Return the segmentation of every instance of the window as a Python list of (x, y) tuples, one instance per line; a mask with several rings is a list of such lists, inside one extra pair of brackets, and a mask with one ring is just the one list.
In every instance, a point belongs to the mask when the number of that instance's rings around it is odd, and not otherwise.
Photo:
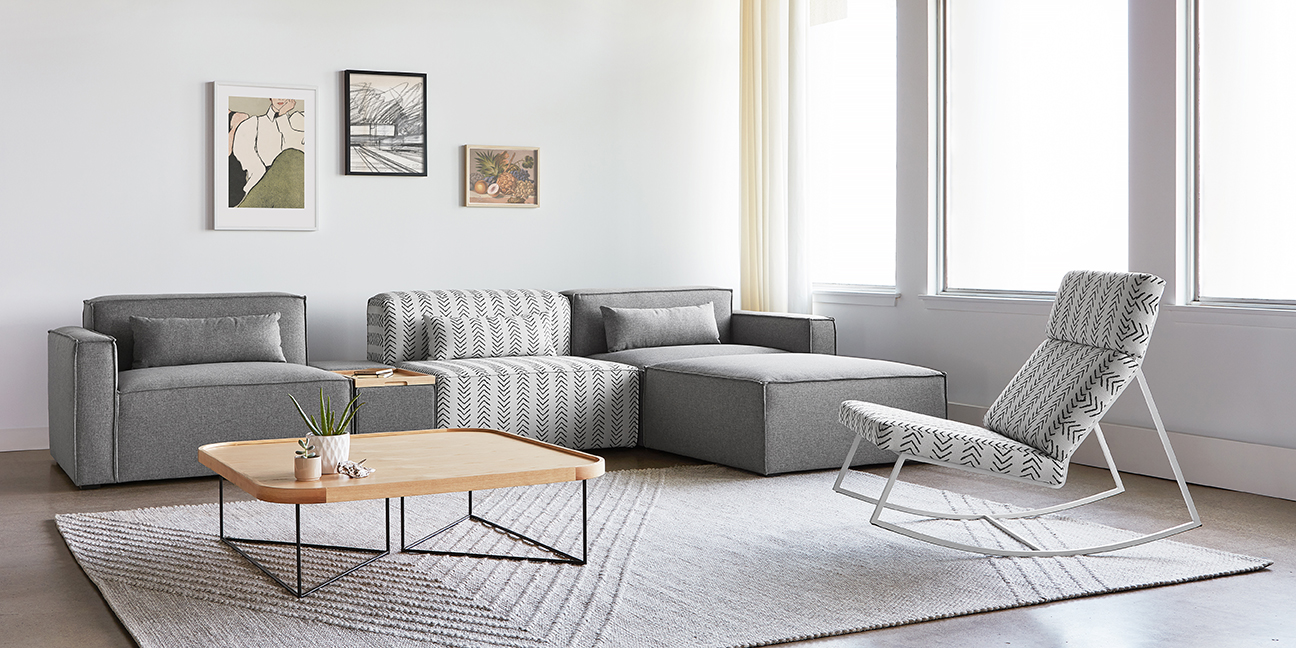
[(896, 162), (896, 0), (820, 0), (809, 4), (806, 67), (807, 160), (806, 193), (810, 279), (820, 288), (837, 285), (895, 286)]
[(1196, 298), (1202, 302), (1261, 300), (1296, 302), (1296, 200), (1291, 189), (1296, 173), (1296, 86), (1292, 82), (1292, 71), (1296, 66), (1296, 42), (1289, 29), (1296, 19), (1296, 3), (1289, 0), (1197, 0), (1197, 121)]
[(1128, 267), (1128, 95), (1127, 0), (944, 0), (943, 7), (943, 138), (942, 199), (943, 289), (950, 291), (1005, 292), (1052, 292), (1065, 272), (1073, 269), (1124, 270)]

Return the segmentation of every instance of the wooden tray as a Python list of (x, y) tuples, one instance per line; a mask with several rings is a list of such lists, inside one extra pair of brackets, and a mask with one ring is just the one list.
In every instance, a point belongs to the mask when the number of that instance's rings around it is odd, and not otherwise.
[(422, 385), (435, 384), (436, 380), (434, 376), (404, 369), (395, 369), (392, 375), (386, 377), (364, 376), (356, 376), (357, 371), (365, 370), (342, 370), (333, 372), (348, 377), (353, 381), (355, 388), (364, 388), (393, 386)]

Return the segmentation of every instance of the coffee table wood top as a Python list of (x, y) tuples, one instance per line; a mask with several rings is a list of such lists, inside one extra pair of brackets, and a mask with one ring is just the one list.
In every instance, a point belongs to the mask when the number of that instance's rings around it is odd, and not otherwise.
[(454, 428), (351, 435), (350, 459), (354, 461), (366, 460), (364, 465), (376, 469), (370, 476), (356, 480), (342, 475), (326, 475), (317, 481), (295, 481), (294, 459), (298, 438), (230, 442), (205, 445), (198, 449), (200, 462), (257, 499), (270, 502), (297, 504), (368, 500), (583, 480), (604, 474), (604, 460), (600, 457), (496, 430)]

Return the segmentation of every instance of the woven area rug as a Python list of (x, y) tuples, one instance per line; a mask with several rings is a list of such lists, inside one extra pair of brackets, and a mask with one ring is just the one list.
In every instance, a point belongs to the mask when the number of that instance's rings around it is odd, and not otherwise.
[[(57, 516), (57, 524), (73, 554), (140, 646), (314, 646), (318, 645), (512, 647), (756, 646), (1259, 570), (1270, 562), (1167, 540), (1096, 557), (1029, 559), (979, 557), (922, 543), (869, 526), (870, 506), (832, 492), (832, 471), (767, 478), (716, 466), (611, 472), (589, 483), (589, 565), (582, 566), (405, 554), (390, 555), (303, 600), (294, 598), (217, 540), (217, 507), (213, 504)], [(580, 487), (571, 483), (477, 493), (473, 503), (477, 513), (579, 555)], [(382, 501), (302, 506), (304, 542), (382, 547)], [(227, 534), (289, 541), (294, 536), (292, 507), (254, 502), (226, 503)], [(1123, 531), (1055, 516), (1021, 523), (1017, 530), (1050, 547), (1063, 538), (1093, 543), (1127, 536)], [(407, 499), (409, 535), (418, 538), (463, 513), (464, 494)], [(461, 525), (435, 543), (454, 550), (515, 553), (526, 548), (479, 525)], [(979, 511), (1009, 510), (1005, 505), (901, 483), (894, 497), (923, 506)], [(306, 552), (307, 585), (359, 561), (358, 556), (311, 549)], [(952, 523), (940, 532), (964, 540), (995, 542), (1000, 536), (981, 523)], [(291, 548), (261, 547), (254, 554), (284, 576), (295, 573)], [(878, 493), (884, 479), (858, 472), (849, 486)], [(399, 534), (397, 507), (393, 502), (392, 535)]]

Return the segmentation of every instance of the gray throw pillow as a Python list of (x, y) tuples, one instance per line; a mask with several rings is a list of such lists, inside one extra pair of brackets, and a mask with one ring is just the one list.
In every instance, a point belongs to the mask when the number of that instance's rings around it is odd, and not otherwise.
[(134, 343), (132, 369), (220, 362), (287, 362), (282, 349), (279, 321), (280, 313), (276, 312), (271, 314), (207, 318), (154, 318), (131, 316), (130, 321)]
[(638, 348), (694, 344), (718, 344), (720, 340), (713, 305), (709, 302), (700, 305), (669, 308), (648, 308), (644, 309), (601, 307), (608, 351), (614, 352)]

